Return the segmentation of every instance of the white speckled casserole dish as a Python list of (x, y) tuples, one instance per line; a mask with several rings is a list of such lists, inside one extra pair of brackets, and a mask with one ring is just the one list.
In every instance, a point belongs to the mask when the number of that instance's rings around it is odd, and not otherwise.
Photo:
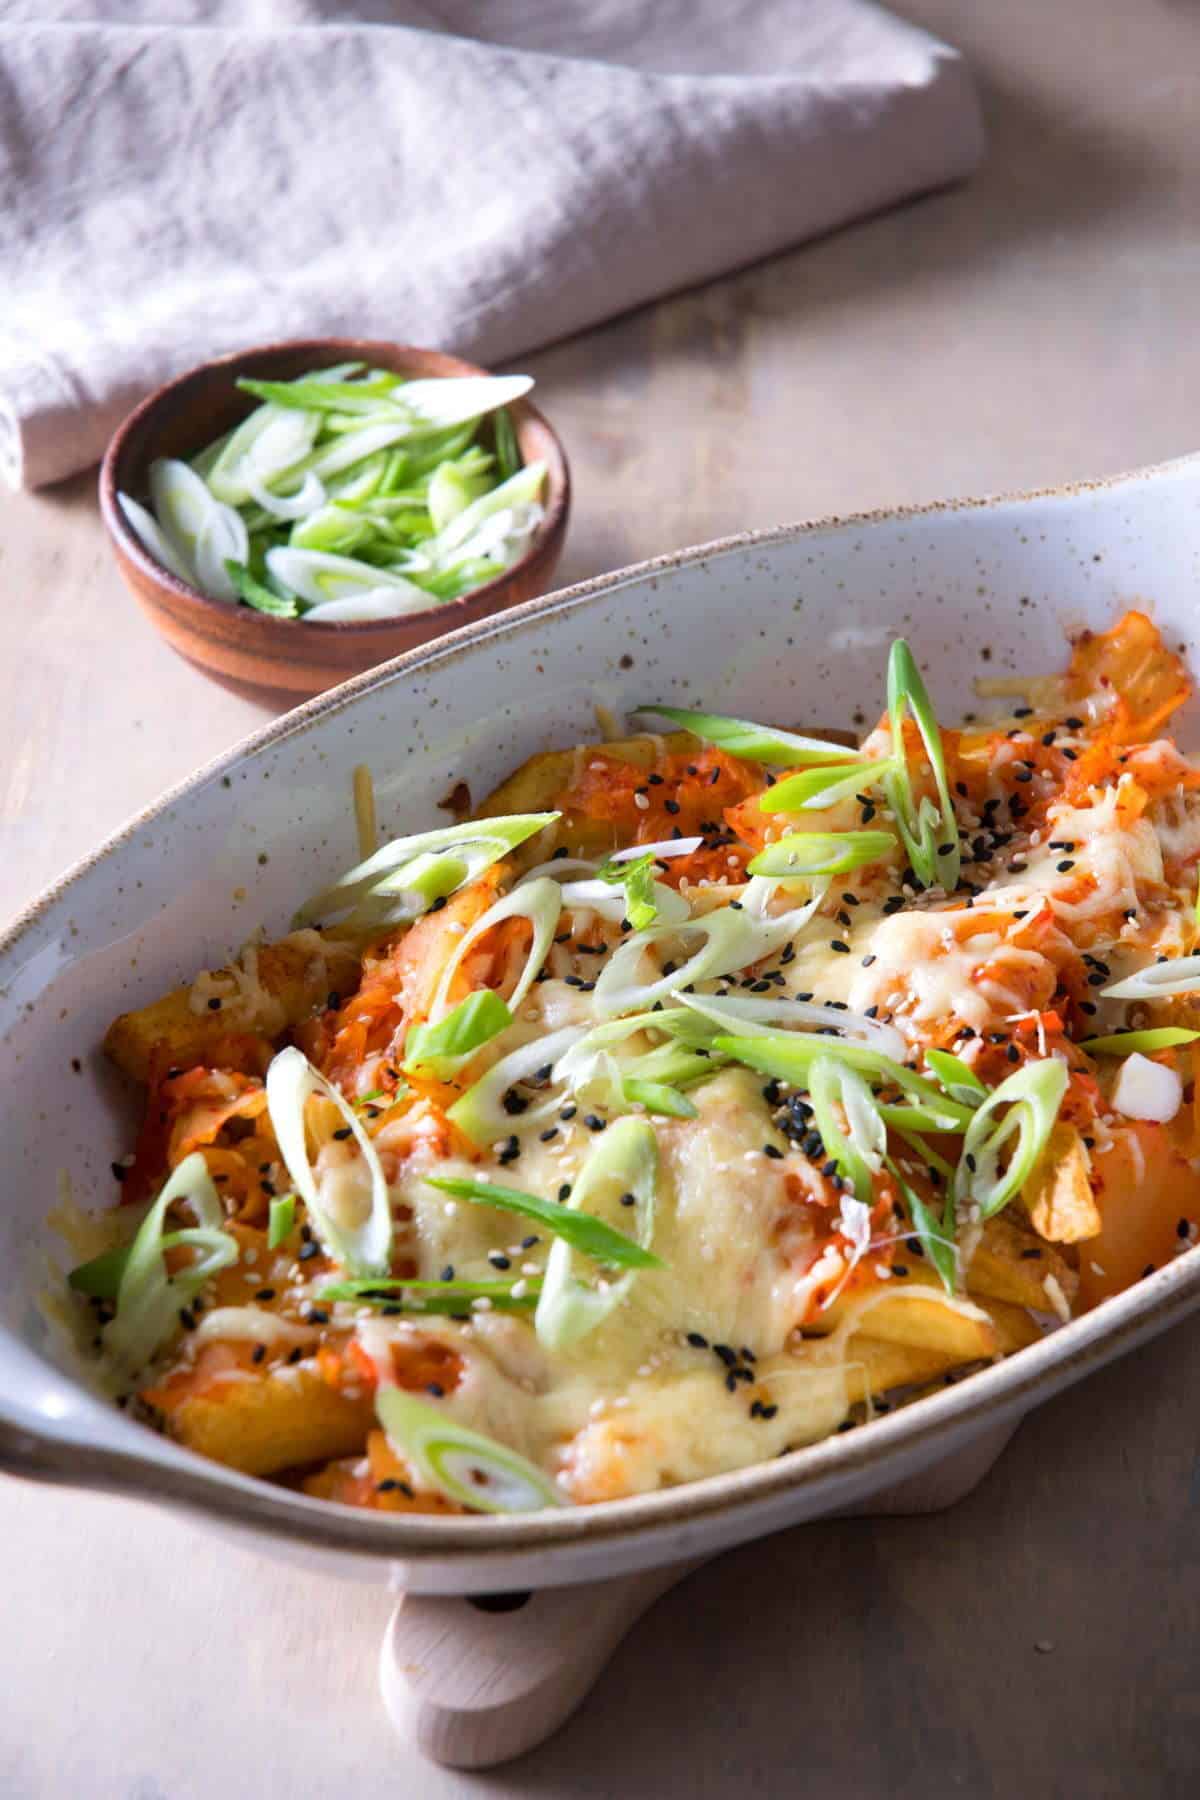
[[(872, 1425), (757, 1467), (644, 1497), (527, 1518), (394, 1517), (339, 1508), (238, 1475), (157, 1438), (87, 1391), (36, 1304), (46, 1253), (59, 1254), (46, 1220), (64, 1169), (80, 1202), (108, 1192), (107, 1167), (128, 1141), (129, 1104), (98, 1050), (111, 1017), (222, 959), (257, 925), (281, 929), (299, 894), (319, 887), (354, 857), (349, 771), (363, 761), (376, 772), (384, 826), (414, 830), (437, 819), (436, 804), (459, 779), (481, 794), (535, 750), (592, 736), (597, 700), (619, 712), (650, 696), (768, 719), (831, 727), (875, 714), (886, 645), (900, 631), (913, 643), (946, 723), (968, 708), (974, 676), (1056, 668), (1071, 627), (1107, 625), (1122, 606), (1141, 602), (1200, 673), (1194, 599), (1200, 590), (1200, 457), (1107, 482), (1038, 495), (802, 526), (725, 541), (602, 578), (452, 635), (290, 714), (168, 796), (47, 893), (0, 942), (0, 1033), (6, 1078), (0, 1109), (7, 1153), (0, 1224), (0, 1466), (17, 1473), (173, 1502), (291, 1552), (390, 1565), (411, 1591), (466, 1592), (564, 1584), (695, 1557), (803, 1519), (868, 1504), (917, 1472), (956, 1457), (976, 1478), (1014, 1420), (1040, 1400), (1200, 1305), (1200, 1256), (1194, 1251), (1018, 1356)], [(1198, 734), (1185, 714), (1184, 746)]]

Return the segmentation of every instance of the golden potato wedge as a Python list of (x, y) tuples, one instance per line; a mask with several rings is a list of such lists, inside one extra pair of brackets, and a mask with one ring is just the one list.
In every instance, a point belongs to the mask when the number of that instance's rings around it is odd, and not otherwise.
[(224, 992), (219, 1010), (193, 1004), (193, 985), (180, 987), (148, 1006), (119, 1016), (108, 1029), (103, 1045), (108, 1056), (127, 1076), (145, 1082), (155, 1049), (162, 1049), (170, 1061), (186, 1068), (202, 1061), (211, 1045), (232, 1033), (259, 1033), (270, 1038), (303, 1020), (325, 1001), (330, 991), (357, 981), (359, 959), (353, 948), (331, 939), (318, 942), (316, 933), (299, 933), (274, 945), (255, 946), (252, 957), (244, 952), (233, 967), (214, 972), (210, 982)]
[[(683, 751), (699, 742), (690, 733), (677, 732), (662, 736), (647, 734), (609, 742), (535, 754), (486, 797), (476, 810), (476, 817), (547, 811), (585, 768), (588, 755), (600, 752), (642, 769), (650, 769), (661, 754)], [(553, 847), (565, 846), (574, 854), (599, 855), (616, 845), (616, 837), (603, 822), (566, 817), (550, 832), (514, 851), (512, 859), (519, 869), (532, 866), (547, 857), (549, 839), (553, 837)]]
[[(894, 1278), (880, 1297), (872, 1297), (864, 1308), (854, 1297), (846, 1304), (835, 1304), (825, 1316), (834, 1325), (852, 1313), (861, 1317), (857, 1329), (886, 1342), (936, 1351), (952, 1361), (970, 1361), (995, 1355), (998, 1345), (990, 1320), (961, 1310), (948, 1301), (936, 1277), (921, 1269), (905, 1279)], [(963, 1296), (969, 1306), (976, 1304)]]
[[(979, 1302), (989, 1315), (996, 1337), (998, 1353), (1008, 1355), (1040, 1340), (1044, 1333), (1025, 1308), (1002, 1301)], [(1044, 1300), (1040, 1310), (1047, 1310)]]
[(928, 1381), (958, 1365), (963, 1360), (933, 1348), (894, 1343), (856, 1331), (850, 1338), (847, 1347), (846, 1379), (848, 1404), (875, 1399), (894, 1389)]
[(1078, 1273), (1057, 1249), (1040, 1241), (1031, 1231), (1006, 1213), (987, 1221), (982, 1236), (965, 1276), (969, 1293), (985, 1302), (997, 1300), (1041, 1311), (1050, 1310), (1045, 1287), (1046, 1276), (1053, 1276), (1069, 1303), (1078, 1291)]
[(1102, 1219), (1092, 1191), (1088, 1153), (1075, 1126), (1060, 1121), (1052, 1130), (1042, 1157), (1022, 1196), (1032, 1224), (1042, 1237), (1052, 1242), (1073, 1243), (1097, 1236), (1102, 1228)]
[(214, 1388), (201, 1397), (184, 1397), (165, 1414), (168, 1434), (183, 1445), (225, 1465), (253, 1475), (270, 1476), (294, 1466), (329, 1461), (362, 1451), (375, 1420), (372, 1396), (367, 1391), (353, 1397), (330, 1385), (314, 1370), (302, 1363), (262, 1374), (247, 1372)]

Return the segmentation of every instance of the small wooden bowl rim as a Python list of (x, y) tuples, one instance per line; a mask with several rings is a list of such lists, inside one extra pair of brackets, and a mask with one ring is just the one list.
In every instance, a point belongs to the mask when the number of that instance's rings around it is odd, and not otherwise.
[(552, 454), (547, 460), (545, 514), (522, 556), (493, 579), (455, 598), (387, 619), (306, 624), (303, 618), (283, 619), (209, 595), (178, 578), (147, 551), (126, 520), (116, 495), (125, 490), (120, 479), (131, 439), (183, 389), (209, 375), (228, 375), (230, 384), (251, 362), (302, 353), (334, 363), (351, 360), (399, 365), (393, 372), (447, 378), (490, 374), (489, 370), (446, 352), (376, 339), (304, 338), (276, 341), (233, 351), (194, 366), (150, 393), (126, 416), (110, 440), (100, 468), (99, 493), (102, 518), (118, 549), (175, 598), (228, 621), (231, 613), (249, 630), (285, 630), (293, 640), (297, 632), (314, 644), (332, 634), (367, 637), (421, 624), (446, 621), (434, 635), (441, 636), (457, 628), (461, 613), (499, 595), (538, 556), (546, 542), (563, 527), (570, 502), (570, 475), (564, 446), (542, 411), (524, 398), (510, 404), (515, 424), (534, 423), (545, 431)]

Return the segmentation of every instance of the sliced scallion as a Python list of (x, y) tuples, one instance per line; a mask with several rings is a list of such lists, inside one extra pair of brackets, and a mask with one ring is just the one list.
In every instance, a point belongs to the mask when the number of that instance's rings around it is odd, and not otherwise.
[(937, 1087), (880, 1052), (865, 1045), (810, 1034), (773, 1032), (757, 1036), (717, 1036), (713, 1048), (763, 1073), (801, 1088), (807, 1087), (812, 1061), (817, 1056), (835, 1057), (864, 1076), (873, 1087), (897, 1087), (904, 1100), (899, 1106), (880, 1103), (881, 1114), (888, 1123), (894, 1117), (907, 1126), (940, 1132), (963, 1132), (974, 1117), (968, 1108), (944, 1096)]
[[(238, 1259), (238, 1241), (222, 1229), (223, 1211), (202, 1154), (197, 1150), (180, 1162), (151, 1206), (129, 1247), (116, 1292), (116, 1315), (104, 1328), (103, 1341), (113, 1364), (129, 1374), (143, 1367), (174, 1333), (185, 1310), (211, 1277)], [(176, 1201), (189, 1203), (198, 1221), (197, 1226), (163, 1234), (167, 1210)], [(167, 1251), (187, 1249), (197, 1253), (191, 1263), (169, 1272), (165, 1258)]]
[[(539, 1339), (552, 1351), (568, 1348), (596, 1328), (627, 1298), (640, 1268), (662, 1267), (649, 1248), (654, 1236), (658, 1178), (658, 1148), (654, 1129), (646, 1121), (628, 1117), (617, 1120), (594, 1146), (575, 1184), (568, 1204), (555, 1209), (573, 1222), (570, 1231), (559, 1229), (550, 1250), (534, 1322)], [(638, 1235), (637, 1245), (605, 1223), (601, 1213), (632, 1215)], [(617, 1280), (597, 1269), (581, 1267), (578, 1252), (602, 1265), (623, 1267), (626, 1273)], [(612, 1239), (623, 1248), (619, 1262), (612, 1252)]]
[[(268, 1068), (265, 1082), (268, 1110), (279, 1148), (293, 1183), (325, 1248), (354, 1275), (369, 1276), (388, 1272), (392, 1237), (390, 1195), (378, 1156), (354, 1108), (299, 1049), (290, 1046), (278, 1052)], [(353, 1136), (364, 1162), (369, 1190), (353, 1213), (347, 1205), (327, 1205), (307, 1150), (306, 1102), (318, 1093), (334, 1103)]]
[(642, 930), (652, 924), (658, 916), (653, 873), (654, 857), (649, 852), (632, 860), (610, 861), (596, 869), (596, 879), (612, 885), (619, 885), (625, 890), (625, 914), (634, 930)]
[[(567, 1027), (518, 1047), (497, 1061), (446, 1113), (450, 1121), (479, 1147), (488, 1146), (511, 1130), (511, 1116), (504, 1105), (506, 1097), (517, 1084), (539, 1076), (543, 1068), (548, 1069), (584, 1034), (584, 1027)], [(522, 1122), (527, 1127), (543, 1122), (556, 1111), (561, 1102), (553, 1092), (523, 1109)]]
[[(936, 883), (952, 893), (959, 879), (961, 856), (958, 828), (948, 784), (942, 736), (925, 685), (906, 640), (898, 639), (892, 645), (888, 670), (888, 704), (893, 756), (883, 784), (914, 873), (926, 888)], [(904, 739), (904, 720), (910, 712), (916, 723), (933, 776), (938, 798), (936, 807), (926, 795), (916, 803)]]
[(280, 1247), (292, 1233), (295, 1224), (296, 1202), (295, 1194), (288, 1194), (271, 1200), (269, 1209), (268, 1230), (268, 1249), (274, 1250)]
[(848, 763), (843, 759), (837, 763), (822, 767), (809, 768), (783, 778), (758, 797), (759, 809), (768, 813), (822, 810), (878, 784), (891, 769), (891, 759), (879, 759), (866, 762)]
[(1156, 962), (1100, 990), (1103, 998), (1126, 999), (1158, 999), (1174, 994), (1200, 991), (1200, 953)]
[(300, 609), (295, 598), (281, 596), (257, 580), (245, 566), (231, 559), (226, 562), (226, 569), (230, 580), (240, 600), (255, 610), (273, 616), (291, 618), (299, 616)]
[(490, 1308), (503, 1311), (527, 1311), (536, 1306), (541, 1289), (540, 1281), (523, 1280), (519, 1282), (440, 1280), (429, 1281), (403, 1278), (368, 1278), (333, 1283), (319, 1290), (315, 1298), (321, 1301), (374, 1305), (413, 1313), (467, 1315), (474, 1301), (485, 1300)]
[(294, 917), (297, 925), (346, 917), (368, 929), (406, 922), (421, 915), (437, 899), (448, 896), (557, 819), (558, 812), (483, 819), (390, 841), (344, 874), (335, 885), (310, 899)]
[(802, 878), (846, 873), (879, 861), (896, 850), (896, 839), (891, 833), (865, 830), (836, 833), (815, 832), (790, 834), (769, 845), (747, 865), (750, 875)]
[(513, 1014), (520, 1006), (542, 967), (553, 940), (562, 909), (563, 897), (559, 884), (548, 878), (538, 878), (520, 883), (494, 903), (460, 938), (442, 973), (431, 1009), (431, 1019), (436, 1022), (442, 1019), (448, 1006), (448, 996), (464, 960), (493, 927), (510, 919), (525, 919), (531, 927), (531, 942), (523, 967), (508, 997), (508, 1007)]
[(479, 1049), (512, 1024), (514, 1015), (498, 994), (487, 988), (471, 994), (436, 1023), (412, 1026), (406, 1039), (404, 1067), (407, 1073), (427, 1072), (439, 1077), (447, 1076), (462, 1067)]
[(562, 1498), (546, 1474), (525, 1458), (494, 1439), (462, 1426), (435, 1405), (393, 1385), (380, 1386), (375, 1401), (377, 1415), (389, 1441), (399, 1453), (409, 1459), (423, 1482), (469, 1509), (498, 1514), (528, 1513), (562, 1505)]
[(699, 1116), (697, 1107), (684, 1095), (668, 1084), (629, 1075), (622, 1079), (623, 1098), (630, 1104), (642, 1106), (647, 1112), (682, 1119), (693, 1119)]
[[(488, 1205), (535, 1220), (555, 1236), (603, 1264), (625, 1268), (660, 1267), (659, 1259), (638, 1243), (591, 1214), (480, 1178), (425, 1176), (426, 1184), (454, 1197), (477, 1204)], [(620, 1145), (624, 1140), (620, 1127), (639, 1123), (633, 1119), (616, 1121), (598, 1147), (605, 1150), (613, 1141)]]
[(655, 704), (639, 706), (638, 711), (661, 715), (680, 728), (716, 746), (734, 758), (777, 766), (803, 766), (810, 763), (841, 763), (858, 753), (841, 745), (792, 733), (766, 728), (754, 722), (728, 716)]
[(90, 1298), (115, 1301), (119, 1290), (120, 1281), (129, 1257), (130, 1245), (121, 1245), (104, 1252), (87, 1262), (76, 1267), (69, 1272), (68, 1283), (73, 1290)]
[[(1066, 1065), (1053, 1057), (1024, 1064), (996, 1088), (974, 1114), (965, 1135), (952, 1193), (956, 1207), (968, 1199), (978, 1206), (980, 1218), (986, 1220), (1002, 1210), (1022, 1189), (1031, 1176), (1054, 1126), (1069, 1081)], [(1011, 1144), (1007, 1160), (1002, 1167), (1001, 1152)]]
[(1123, 1032), (1082, 1040), (1078, 1046), (1093, 1055), (1105, 1055), (1122, 1056), (1137, 1053), (1148, 1055), (1194, 1042), (1200, 1039), (1200, 1031), (1174, 1027), (1157, 1027)]
[(926, 1051), (926, 1062), (951, 1099), (974, 1110), (987, 1096), (990, 1091), (965, 1061), (953, 1053), (935, 1049)]
[[(873, 1172), (880, 1167), (886, 1144), (886, 1131), (870, 1090), (860, 1074), (848, 1064), (828, 1055), (814, 1055), (808, 1071), (808, 1091), (813, 1110), (813, 1123), (820, 1134), (826, 1155), (837, 1164), (838, 1173), (851, 1182), (858, 1200), (867, 1206), (873, 1202)], [(847, 1122), (844, 1129), (836, 1109), (840, 1108)]]

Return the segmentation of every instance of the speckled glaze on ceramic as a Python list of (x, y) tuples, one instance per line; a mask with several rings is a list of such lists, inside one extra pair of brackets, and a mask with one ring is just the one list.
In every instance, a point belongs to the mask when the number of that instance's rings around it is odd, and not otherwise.
[(337, 1508), (242, 1477), (158, 1439), (88, 1393), (33, 1300), (54, 1242), (43, 1221), (64, 1168), (82, 1202), (111, 1199), (110, 1160), (128, 1146), (134, 1110), (96, 1050), (111, 1016), (224, 959), (257, 925), (278, 933), (297, 901), (356, 857), (349, 793), (352, 766), (367, 761), (376, 773), (383, 829), (415, 829), (442, 819), (435, 805), (461, 779), (479, 796), (534, 750), (592, 738), (597, 700), (618, 713), (652, 697), (812, 727), (865, 721), (878, 715), (887, 645), (898, 630), (911, 639), (945, 721), (973, 708), (973, 677), (1059, 667), (1067, 632), (1141, 602), (1200, 671), (1200, 456), (1156, 469), (1058, 492), (791, 527), (701, 547), (593, 581), (458, 632), (298, 709), (177, 789), (46, 894), (0, 943), (0, 1041), (6, 1078), (0, 1109), (4, 1194), (0, 1220), (0, 1468), (167, 1501), (289, 1553), (392, 1573), (410, 1590), (446, 1593), (547, 1586), (680, 1561), (819, 1515), (886, 1505), (900, 1483), (950, 1457), (979, 1473), (1014, 1421), (1040, 1400), (1200, 1306), (1200, 1252), (1195, 1250), (1029, 1350), (868, 1427), (769, 1463), (659, 1494), (524, 1519), (408, 1519)]

